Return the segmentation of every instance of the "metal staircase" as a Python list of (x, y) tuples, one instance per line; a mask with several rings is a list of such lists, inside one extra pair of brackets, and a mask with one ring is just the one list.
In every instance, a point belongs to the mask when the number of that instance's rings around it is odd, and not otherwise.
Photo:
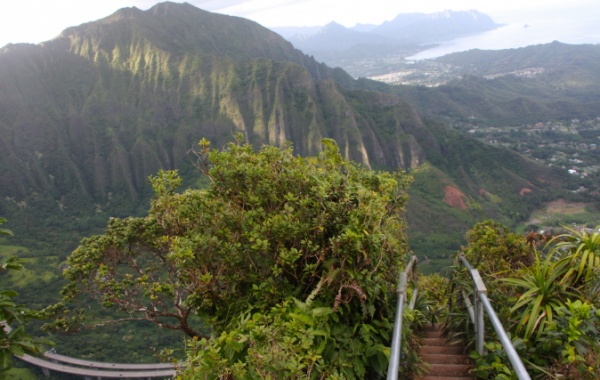
[[(473, 291), (471, 296), (464, 294), (464, 298), (475, 333), (476, 350), (480, 355), (484, 353), (484, 317), (486, 314), (493, 327), (506, 353), (514, 372), (519, 380), (531, 380), (531, 379), (487, 297), (487, 290), (478, 271), (469, 264), (465, 257), (461, 255), (460, 260), (467, 270), (473, 282)], [(426, 374), (416, 380), (461, 380), (474, 378), (468, 374), (472, 366), (469, 357), (465, 353), (463, 347), (452, 346), (447, 340), (443, 339), (440, 325), (425, 326), (420, 354), (423, 361), (429, 367), (422, 372)], [(413, 290), (409, 307), (413, 309), (418, 293), (418, 285), (416, 279), (416, 272), (417, 260), (413, 255), (406, 267), (405, 271), (400, 274), (399, 283), (397, 288), (398, 302), (390, 355), (390, 362), (388, 367), (387, 380), (398, 380), (401, 350), (403, 313), (407, 295), (408, 285), (408, 279), (412, 277)]]
[(465, 346), (444, 337), (443, 328), (440, 324), (428, 324), (422, 327), (422, 345), (420, 351), (420, 356), (424, 364), (421, 370), (424, 374), (415, 378), (415, 380), (461, 380), (472, 379), (468, 371), (473, 367), (472, 361), (465, 352)]

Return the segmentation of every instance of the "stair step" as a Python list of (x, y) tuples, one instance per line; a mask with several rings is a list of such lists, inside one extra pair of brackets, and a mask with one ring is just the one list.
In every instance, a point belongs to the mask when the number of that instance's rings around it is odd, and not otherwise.
[(426, 375), (419, 377), (415, 377), (415, 380), (473, 380), (473, 378), (468, 376), (435, 376)]
[(422, 346), (420, 351), (422, 355), (425, 354), (432, 354), (453, 355), (464, 355), (464, 348), (457, 346)]
[(422, 332), (423, 332), (422, 345), (420, 353), (422, 361), (427, 364), (424, 375), (415, 379), (418, 380), (471, 380), (473, 376), (469, 376), (469, 371), (472, 367), (472, 363), (469, 357), (464, 354), (464, 347), (443, 337), (443, 330), (440, 324), (423, 325)]
[(424, 331), (443, 331), (443, 328), (441, 324), (437, 323), (433, 324), (429, 323), (422, 325), (421, 330)]
[(443, 332), (441, 331), (423, 331), (422, 333), (423, 337), (428, 338), (442, 338), (443, 336)]
[(429, 337), (425, 337), (421, 339), (422, 343), (422, 345), (427, 346), (444, 346), (448, 345), (448, 343), (445, 339), (438, 337), (432, 337), (434, 338)]
[(428, 376), (457, 376), (461, 377), (464, 376), (468, 376), (471, 365), (465, 364), (436, 364), (431, 366), (428, 372)]
[(459, 355), (437, 354), (422, 354), (421, 357), (423, 362), (431, 364), (431, 363), (438, 364), (468, 364), (472, 362), (469, 357), (465, 355)]

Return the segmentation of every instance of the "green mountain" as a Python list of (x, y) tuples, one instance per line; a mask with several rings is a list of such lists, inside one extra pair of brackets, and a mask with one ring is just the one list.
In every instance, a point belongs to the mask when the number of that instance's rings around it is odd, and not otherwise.
[(234, 133), (242, 133), (250, 144), (281, 144), (291, 140), (298, 155), (314, 155), (321, 150), (321, 138), (335, 138), (346, 157), (377, 169), (415, 169), (416, 178), (409, 213), (410, 235), (420, 255), (445, 256), (460, 245), (463, 232), (475, 221), (487, 216), (510, 221), (523, 217), (537, 204), (559, 193), (562, 182), (561, 175), (507, 150), (486, 146), (422, 116), (390, 87), (371, 89), (372, 84), (355, 81), (340, 69), (332, 69), (306, 56), (276, 34), (249, 20), (205, 12), (190, 5), (166, 2), (144, 11), (133, 8), (123, 9), (102, 20), (67, 29), (56, 39), (37, 45), (8, 45), (0, 51), (0, 213), (9, 219), (7, 226), (16, 232), (20, 243), (59, 260), (63, 260), (80, 237), (102, 228), (108, 217), (143, 213), (147, 208), (149, 186), (146, 178), (161, 169), (179, 168), (192, 186), (197, 178), (190, 149), (204, 136), (218, 147), (233, 139)]
[[(600, 58), (600, 45), (570, 45), (557, 42), (539, 45), (521, 48), (494, 51), (474, 50), (449, 55), (435, 59), (433, 63), (443, 65), (445, 71), (458, 78), (438, 87), (432, 88), (413, 86), (394, 86), (394, 93), (404, 98), (419, 110), (419, 114), (438, 119), (453, 120), (480, 119), (488, 122), (509, 123), (528, 123), (555, 119), (592, 118), (600, 116), (600, 73), (597, 62)], [(430, 67), (423, 70), (431, 71)]]

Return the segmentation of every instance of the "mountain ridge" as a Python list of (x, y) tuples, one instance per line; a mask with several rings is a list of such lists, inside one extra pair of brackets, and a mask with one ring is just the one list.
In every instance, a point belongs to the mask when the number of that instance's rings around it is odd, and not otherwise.
[[(58, 40), (90, 37), (97, 33), (112, 33), (113, 39), (126, 38), (128, 33), (135, 31), (137, 35), (128, 35), (132, 39), (140, 38), (152, 41), (157, 48), (176, 54), (181, 54), (191, 50), (211, 54), (231, 57), (233, 51), (239, 59), (269, 58), (277, 60), (304, 63), (305, 56), (286, 41), (281, 40), (278, 35), (252, 21), (238, 17), (211, 13), (195, 7), (187, 3), (182, 4), (169, 2), (156, 4), (145, 12), (136, 8), (124, 8), (100, 20), (69, 28), (59, 35)], [(239, 43), (230, 35), (243, 35), (245, 43)], [(72, 46), (77, 46), (84, 41), (71, 41)], [(110, 30), (116, 27), (116, 31)]]
[(452, 39), (458, 36), (468, 34), (491, 30), (501, 26), (493, 21), (491, 17), (475, 10), (463, 11), (458, 11), (444, 10), (446, 11), (427, 14), (419, 13), (405, 14), (401, 14), (392, 20), (385, 22), (371, 31), (374, 33), (389, 36), (393, 35), (396, 39), (407, 40), (419, 43), (429, 43)]
[(475, 10), (465, 11), (448, 11), (427, 14), (423, 13), (412, 13), (400, 14), (390, 21), (386, 21), (379, 25), (364, 25), (358, 24), (354, 27), (348, 28), (334, 22), (322, 26), (316, 33), (313, 27), (305, 29), (273, 28), (275, 32), (281, 32), (283, 36), (297, 47), (308, 54), (314, 55), (321, 59), (327, 60), (333, 54), (344, 56), (352, 53), (347, 51), (359, 46), (370, 51), (387, 50), (388, 54), (394, 51), (414, 52), (420, 50), (418, 46), (446, 41), (460, 36), (494, 29), (502, 25), (496, 23), (488, 16)]
[[(67, 29), (59, 38), (38, 45), (10, 46), (1, 50), (0, 58), (0, 145), (6, 153), (0, 157), (0, 213), (19, 225), (21, 231), (34, 228), (41, 213), (75, 225), (88, 212), (97, 219), (139, 212), (148, 198), (147, 177), (160, 169), (178, 169), (192, 174), (193, 166), (188, 151), (204, 136), (218, 147), (231, 140), (235, 133), (243, 133), (248, 143), (281, 145), (291, 140), (297, 154), (312, 155), (319, 153), (321, 138), (334, 138), (345, 157), (376, 169), (415, 169), (426, 163), (446, 167), (431, 173), (435, 181), (460, 189), (489, 214), (505, 217), (508, 202), (530, 207), (556, 193), (558, 185), (546, 186), (542, 183), (558, 183), (558, 174), (515, 155), (513, 168), (504, 168), (500, 160), (492, 159), (497, 177), (481, 175), (488, 162), (476, 162), (457, 153), (469, 141), (471, 151), (501, 157), (507, 152), (485, 147), (421, 117), (412, 105), (392, 92), (372, 91), (340, 70), (332, 69), (303, 54), (274, 33), (255, 23), (229, 16), (223, 16), (167, 2), (147, 11), (123, 10), (98, 22)], [(444, 202), (443, 188), (427, 182), (417, 191), (422, 199), (431, 199), (430, 205), (421, 200), (419, 213), (424, 216), (434, 208), (450, 213), (458, 212)], [(457, 228), (464, 228), (477, 218), (480, 212), (469, 209), (453, 216)], [(482, 195), (488, 193), (503, 201), (502, 208)], [(533, 192), (520, 196), (519, 189), (529, 185)], [(512, 186), (498, 186), (508, 178)], [(533, 171), (541, 178), (530, 178)]]
[[(45, 94), (22, 86), (17, 82), (30, 83), (25, 78), (36, 73), (27, 71), (28, 67), (42, 68), (50, 78), (61, 78), (50, 84), (54, 92), (61, 93), (69, 86), (72, 93), (78, 87), (86, 93), (73, 96), (64, 93), (55, 100), (68, 103), (58, 105), (54, 119), (63, 119), (54, 128), (60, 135), (60, 146), (67, 146), (88, 145), (87, 151), (96, 152), (92, 163), (82, 157), (68, 166), (87, 165), (94, 175), (77, 174), (76, 178), (92, 177), (97, 183), (82, 187), (83, 181), (77, 180), (79, 190), (92, 193), (107, 194), (108, 184), (126, 183), (131, 196), (136, 196), (149, 171), (137, 172), (136, 168), (145, 167), (144, 161), (135, 163), (135, 152), (148, 158), (155, 170), (161, 167), (169, 168), (183, 160), (182, 152), (187, 152), (192, 145), (185, 146), (183, 141), (170, 148), (150, 142), (143, 137), (149, 131), (137, 118), (134, 104), (128, 104), (131, 99), (150, 108), (149, 123), (178, 124), (175, 120), (191, 116), (189, 107), (201, 107), (220, 121), (216, 125), (226, 126), (230, 136), (237, 131), (246, 132), (248, 141), (282, 144), (285, 139), (294, 139), (297, 150), (304, 154), (316, 154), (318, 141), (329, 134), (323, 128), (323, 114), (317, 105), (332, 97), (335, 104), (336, 85), (312, 81), (333, 78), (336, 72), (303, 55), (273, 33), (261, 27), (255, 34), (237, 30), (239, 19), (222, 16), (235, 21), (234, 25), (225, 25), (220, 15), (210, 22), (220, 41), (219, 47), (208, 37), (198, 44), (189, 43), (184, 35), (183, 44), (166, 44), (163, 35), (156, 37), (154, 16), (175, 7), (171, 2), (145, 12), (126, 10), (95, 23), (89, 23), (66, 31), (59, 38), (37, 47), (19, 49), (23, 55), (17, 59), (25, 63), (24, 68), (18, 68), (9, 75), (3, 75), (5, 86), (17, 90), (3, 96), (4, 104), (17, 102), (16, 96), (28, 101), (27, 107), (36, 108), (32, 102), (44, 103)], [(241, 53), (252, 52), (253, 56), (227, 54), (232, 47), (223, 36), (233, 30), (246, 37)], [(35, 159), (26, 159), (35, 167), (28, 183), (43, 186), (51, 185)], [(73, 62), (82, 75), (73, 77), (47, 62), (49, 54), (67, 66)], [(364, 148), (356, 149), (349, 144), (345, 151), (356, 160), (369, 164)], [(349, 127), (355, 129), (354, 138), (339, 136), (342, 141), (355, 141), (363, 133), (358, 130), (351, 111), (347, 111)], [(180, 19), (169, 17), (169, 23), (160, 27), (169, 29), (175, 23), (180, 29), (195, 30)], [(274, 48), (254, 49), (253, 43), (270, 45), (259, 35), (263, 33), (274, 40)], [(24, 145), (29, 136), (19, 129), (13, 132), (17, 139), (17, 145)], [(72, 125), (78, 140), (59, 131), (61, 125)], [(297, 103), (292, 108), (294, 116), (287, 116), (284, 96)], [(312, 131), (300, 132), (307, 127), (288, 127), (297, 124), (300, 119), (306, 120), (302, 124), (320, 126)], [(216, 130), (205, 130), (207, 137), (222, 141)], [(109, 171), (99, 161), (109, 160), (109, 156), (115, 159)], [(34, 141), (33, 153), (42, 151), (43, 141)], [(107, 156), (101, 150), (98, 141), (114, 150)], [(84, 122), (103, 125), (100, 129), (82, 127)], [(21, 185), (15, 187), (23, 195), (32, 185)], [(313, 134), (311, 140), (291, 137), (305, 134)], [(189, 133), (200, 126), (195, 122), (186, 127)], [(43, 86), (44, 79), (38, 78), (34, 86)], [(268, 130), (267, 124), (279, 128), (279, 132)], [(183, 48), (196, 53), (180, 55)], [(7, 72), (16, 68), (8, 64), (3, 66)], [(200, 10), (201, 20), (209, 13)], [(272, 87), (264, 89), (262, 84), (273, 83)], [(176, 17), (183, 13), (176, 5)], [(238, 96), (237, 90), (245, 91), (246, 95)], [(243, 27), (254, 24), (241, 21)], [(188, 76), (189, 71), (197, 71), (196, 75)], [(189, 6), (183, 6), (187, 16)], [(13, 189), (8, 195), (17, 195)], [(235, 97), (227, 97), (233, 91)], [(139, 38), (135, 35), (152, 36)], [(25, 111), (20, 116), (26, 119)]]

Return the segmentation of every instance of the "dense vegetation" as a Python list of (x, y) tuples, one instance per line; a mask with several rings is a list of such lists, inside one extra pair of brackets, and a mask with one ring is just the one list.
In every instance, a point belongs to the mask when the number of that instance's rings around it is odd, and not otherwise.
[[(568, 198), (588, 203), (591, 210), (594, 210), (594, 203), (598, 204), (600, 186), (600, 149), (598, 149), (598, 136), (600, 132), (600, 119), (583, 120), (576, 118), (565, 121), (554, 120), (527, 124), (491, 125), (474, 121), (465, 123), (455, 123), (452, 128), (465, 132), (480, 140), (496, 146), (505, 146), (530, 157), (548, 166), (560, 167), (564, 172), (571, 173), (568, 177), (569, 187), (573, 192)], [(593, 227), (597, 220), (593, 219), (588, 227)], [(566, 221), (562, 224), (570, 224), (578, 221)]]
[[(401, 173), (377, 173), (342, 159), (334, 140), (324, 140), (325, 149), (316, 159), (293, 156), (292, 148), (263, 147), (256, 153), (250, 145), (242, 145), (240, 135), (237, 143), (230, 143), (223, 151), (211, 150), (204, 139), (201, 144), (198, 167), (211, 181), (208, 190), (178, 190), (181, 180), (175, 172), (161, 172), (152, 181), (155, 193), (148, 217), (112, 219), (104, 234), (85, 239), (69, 258), (65, 274), (70, 283), (64, 288), (65, 302), (49, 309), (60, 313), (53, 325), (69, 329), (84, 321), (82, 314), (64, 308), (81, 296), (90, 296), (107, 308), (123, 312), (131, 319), (146, 319), (166, 328), (179, 329), (192, 337), (185, 377), (191, 378), (200, 372), (203, 379), (211, 373), (218, 377), (255, 378), (260, 375), (319, 378), (341, 376), (360, 379), (383, 374), (387, 365), (386, 348), (391, 332), (395, 284), (405, 259), (404, 215), (408, 177)], [(194, 315), (210, 328), (211, 339), (200, 338), (201, 332), (192, 323)], [(92, 316), (90, 324), (108, 323)]]
[[(572, 231), (555, 237), (531, 233), (525, 236), (512, 233), (506, 227), (491, 221), (477, 224), (468, 234), (468, 245), (461, 252), (481, 274), (485, 280), (488, 293), (504, 326), (509, 332), (514, 345), (532, 377), (543, 378), (598, 379), (600, 359), (600, 314), (598, 292), (600, 284), (600, 227), (587, 231)], [(493, 329), (488, 325), (486, 329), (486, 353), (482, 355), (472, 354), (476, 362), (475, 375), (484, 379), (493, 378), (510, 379), (512, 371), (501, 346), (495, 339)], [(461, 306), (462, 291), (470, 292), (472, 287), (463, 272), (454, 279), (454, 305)], [(464, 310), (458, 314), (450, 314), (449, 323), (463, 325), (467, 314)]]
[[(126, 9), (99, 21), (68, 29), (59, 38), (39, 45), (9, 45), (2, 49), (0, 65), (0, 214), (9, 218), (8, 226), (17, 236), (0, 240), (0, 256), (18, 256), (26, 265), (17, 275), (8, 273), (0, 279), (2, 286), (19, 291), (19, 302), (37, 310), (55, 302), (65, 282), (62, 274), (66, 259), (84, 237), (104, 233), (104, 238), (86, 239), (74, 256), (87, 254), (95, 247), (123, 247), (127, 239), (154, 247), (161, 245), (151, 238), (158, 228), (147, 214), (153, 191), (146, 178), (162, 170), (154, 186), (168, 179), (172, 170), (178, 170), (183, 187), (191, 194), (206, 185), (190, 160), (189, 150), (200, 137), (207, 136), (217, 146), (225, 146), (240, 131), (248, 144), (284, 146), (290, 142), (294, 153), (305, 157), (320, 155), (322, 138), (335, 139), (343, 157), (368, 167), (385, 170), (409, 169), (415, 179), (407, 206), (409, 243), (416, 253), (434, 260), (429, 271), (450, 263), (449, 256), (460, 247), (465, 230), (479, 220), (491, 217), (509, 225), (526, 217), (535, 207), (564, 193), (564, 176), (505, 149), (488, 146), (422, 116), (449, 120), (470, 118), (472, 109), (482, 113), (477, 116), (531, 116), (528, 101), (514, 100), (515, 91), (506, 89), (515, 79), (493, 80), (469, 77), (440, 89), (399, 89), (366, 81), (354, 81), (340, 69), (331, 69), (304, 55), (272, 32), (243, 19), (210, 14), (187, 4), (164, 3), (145, 11)], [(105, 330), (64, 338), (56, 335), (60, 352), (104, 360), (150, 361), (151, 352), (144, 357), (143, 349), (180, 341), (180, 336), (143, 338), (139, 328), (153, 322), (141, 321), (118, 329), (119, 349), (110, 349), (111, 334)], [(165, 288), (153, 289), (150, 281), (137, 283), (139, 294), (157, 297), (155, 307), (178, 288), (153, 271), (149, 260), (140, 262)], [(299, 304), (289, 302), (277, 312), (262, 309), (263, 316), (273, 322)], [(130, 280), (118, 277), (119, 271), (104, 290), (118, 294), (118, 286)], [(116, 317), (96, 308), (92, 324)], [(207, 334), (198, 321), (192, 321), (191, 335)], [(68, 273), (72, 280), (93, 272), (78, 272), (74, 264)], [(310, 292), (297, 295), (297, 299), (305, 303)], [(86, 340), (95, 342), (95, 347), (81, 347)], [(184, 316), (177, 316), (175, 326), (181, 326)], [(118, 306), (109, 296), (105, 305)], [(561, 110), (552, 103), (544, 109)], [(153, 316), (161, 323), (166, 323), (162, 316)], [(492, 102), (497, 89), (499, 102)], [(151, 254), (136, 247), (138, 254)]]
[[(26, 323), (31, 319), (36, 317), (36, 313), (32, 310), (21, 304), (15, 302), (18, 293), (11, 289), (0, 289), (0, 379), (4, 378), (8, 370), (12, 368), (13, 355), (21, 357), (26, 353), (33, 354), (39, 354), (43, 351), (44, 345), (50, 345), (53, 343), (47, 340), (33, 338), (30, 334), (25, 331)], [(23, 269), (23, 265), (18, 259), (13, 256), (8, 256), (0, 259), (0, 275), (2, 275), (7, 271), (18, 271)], [(0, 235), (12, 235), (11, 231), (0, 227)], [(7, 220), (0, 217), (0, 226)]]

